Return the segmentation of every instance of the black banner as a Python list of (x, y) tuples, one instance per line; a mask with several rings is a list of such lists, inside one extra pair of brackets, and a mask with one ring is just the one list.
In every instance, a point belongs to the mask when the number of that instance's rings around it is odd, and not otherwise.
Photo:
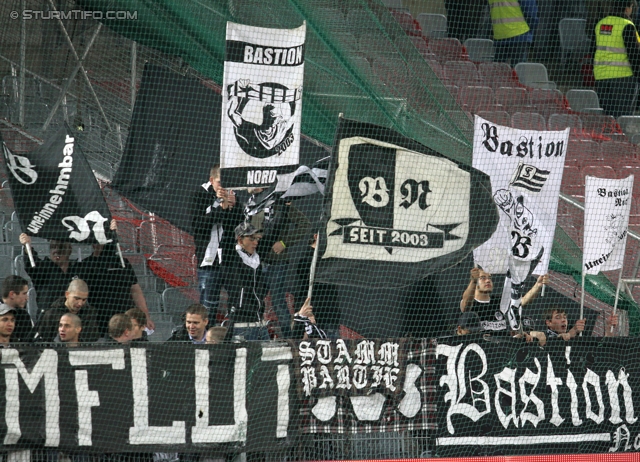
[(437, 457), (461, 457), (505, 455), (568, 453), (601, 453), (638, 451), (640, 444), (637, 401), (640, 388), (640, 374), (635, 347), (637, 341), (625, 339), (576, 338), (568, 342), (561, 339), (550, 339), (544, 347), (507, 337), (473, 335), (444, 340), (435, 347), (435, 375), (438, 430), (435, 444)]
[[(194, 192), (208, 181), (210, 168), (220, 162), (220, 140), (222, 99), (220, 93), (195, 78), (181, 75), (161, 66), (146, 64), (133, 114), (125, 151), (114, 178), (113, 187), (119, 192), (138, 205), (161, 216), (186, 232), (191, 232), (191, 219), (189, 207), (184, 206), (190, 203)], [(317, 160), (327, 156), (327, 151), (307, 138), (301, 137), (300, 162), (310, 165)], [(267, 180), (272, 169), (264, 168), (257, 174), (253, 168), (252, 179), (263, 183), (263, 170), (267, 171)], [(248, 177), (247, 172), (242, 172), (237, 179), (246, 182)]]
[(49, 239), (77, 242), (105, 244), (112, 241), (114, 233), (109, 232), (110, 212), (95, 177), (78, 144), (70, 128), (63, 127), (41, 145), (29, 153), (15, 154), (2, 142), (3, 154), (16, 211), (22, 230), (29, 235)]
[[(460, 262), (475, 248), (491, 237), (499, 221), (497, 209), (492, 200), (490, 178), (481, 171), (454, 161), (399, 133), (376, 125), (341, 119), (337, 135), (325, 193), (324, 216), (319, 242), (321, 258), (318, 262), (316, 279), (324, 283), (368, 287), (403, 287)], [(384, 273), (384, 278), (370, 277)]]

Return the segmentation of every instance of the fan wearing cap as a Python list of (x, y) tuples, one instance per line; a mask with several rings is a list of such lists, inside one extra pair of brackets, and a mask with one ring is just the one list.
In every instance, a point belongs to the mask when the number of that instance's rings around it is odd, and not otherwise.
[(480, 324), (479, 316), (474, 312), (464, 312), (460, 317), (458, 321), (458, 325), (456, 331), (456, 335), (460, 336), (467, 335), (480, 332), (483, 330)]
[(246, 340), (269, 340), (269, 335), (263, 319), (264, 307), (264, 300), (268, 291), (264, 279), (260, 258), (257, 252), (258, 243), (262, 236), (260, 231), (248, 222), (243, 222), (235, 228), (236, 246), (236, 251), (230, 255), (224, 273), (223, 285), (227, 289), (228, 295), (229, 317), (234, 337), (242, 337)]
[(10, 341), (11, 336), (15, 328), (15, 316), (16, 310), (12, 307), (5, 304), (0, 304), (0, 347), (7, 347)]

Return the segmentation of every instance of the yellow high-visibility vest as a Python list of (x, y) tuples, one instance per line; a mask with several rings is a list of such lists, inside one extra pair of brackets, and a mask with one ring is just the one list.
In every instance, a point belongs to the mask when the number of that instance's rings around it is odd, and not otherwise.
[(489, 4), (494, 36), (494, 40), (501, 40), (510, 38), (524, 34), (530, 30), (517, 0), (506, 1), (502, 0), (488, 0)]
[[(627, 55), (622, 32), (627, 25), (631, 25), (635, 27), (632, 21), (616, 16), (609, 16), (598, 22), (595, 28), (596, 42), (596, 50), (594, 58), (594, 65), (593, 70), (595, 79), (600, 80), (616, 78), (621, 78), (633, 76), (633, 71)], [(636, 30), (636, 38), (640, 43), (640, 37)]]

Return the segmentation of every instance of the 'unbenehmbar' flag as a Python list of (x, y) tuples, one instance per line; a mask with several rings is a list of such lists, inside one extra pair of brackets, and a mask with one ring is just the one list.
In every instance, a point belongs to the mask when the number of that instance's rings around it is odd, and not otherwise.
[(295, 172), (299, 162), (301, 113), (304, 67), (304, 48), (306, 25), (293, 29), (274, 29), (250, 26), (228, 22), (226, 36), (226, 52), (223, 78), (221, 140), (220, 152), (221, 182), (225, 188), (241, 188), (264, 187), (276, 183), (277, 175)]
[(22, 230), (29, 235), (43, 238), (91, 244), (95, 243), (106, 244), (116, 237), (109, 229), (111, 218), (110, 212), (94, 175), (69, 128), (63, 127), (42, 144), (31, 152), (18, 154), (13, 154), (3, 141), (2, 145), (4, 158), (15, 208)]
[(488, 272), (503, 274), (509, 272), (519, 283), (531, 273), (540, 275), (547, 273), (555, 230), (558, 201), (568, 143), (569, 129), (561, 131), (544, 131), (520, 130), (498, 125), (476, 116), (474, 131), (473, 166), (489, 175), (491, 179), (493, 199), (500, 210), (500, 222), (495, 232), (488, 241), (474, 251), (475, 262)]
[(583, 272), (587, 274), (597, 274), (601, 271), (619, 270), (623, 265), (631, 204), (634, 177), (632, 175), (624, 179), (608, 179), (586, 176), (585, 183), (585, 210), (583, 260)]
[(498, 212), (491, 198), (491, 185), (487, 175), (473, 168), (453, 161), (415, 141), (389, 129), (370, 124), (341, 119), (326, 186), (323, 223), (321, 234), (316, 280), (326, 283), (381, 287), (400, 287), (456, 264), (492, 235), (498, 222)]

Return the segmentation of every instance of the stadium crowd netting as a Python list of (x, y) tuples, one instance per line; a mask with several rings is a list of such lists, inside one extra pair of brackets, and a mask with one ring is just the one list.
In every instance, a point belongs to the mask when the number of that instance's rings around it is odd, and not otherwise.
[[(5, 144), (0, 172), (0, 276), (20, 275), (29, 281), (28, 313), (35, 329), (10, 348), (0, 348), (0, 420), (1, 456), (9, 460), (69, 459), (230, 460), (245, 453), (248, 460), (330, 460), (638, 452), (640, 373), (637, 363), (640, 189), (623, 181), (639, 171), (640, 116), (635, 116), (637, 92), (625, 113), (600, 102), (592, 74), (596, 26), (619, 2), (520, 0), (532, 41), (515, 41), (527, 59), (499, 63), (505, 48), (493, 35), (489, 2), (384, 0), (70, 1), (5, 0), (0, 5), (0, 133)], [(50, 307), (31, 279), (32, 267), (20, 241), (23, 232), (30, 235), (37, 268), (54, 250), (50, 238), (73, 243), (70, 258), (81, 277), (94, 243), (117, 242), (134, 273), (136, 306), (146, 306), (153, 331), (146, 342), (66, 345), (59, 335), (53, 343), (31, 342)], [(208, 307), (208, 324), (260, 330), (264, 342), (250, 341), (249, 332), (230, 330), (221, 345), (193, 344), (184, 328), (186, 308), (201, 301), (198, 273), (205, 253), (197, 254), (195, 194), (203, 192), (214, 164), (221, 164), (225, 200), (206, 203), (203, 216), (232, 199), (238, 218), (222, 227), (228, 237), (245, 218), (264, 235), (257, 248), (268, 282), (255, 319), (240, 318), (245, 296), (222, 287), (219, 303)], [(495, 315), (462, 317), (461, 304), (474, 266), (492, 274)], [(565, 310), (571, 339), (553, 338), (547, 311)], [(302, 309), (314, 273), (312, 304), (319, 330), (294, 314)], [(96, 279), (108, 296), (120, 280), (106, 270)], [(108, 339), (105, 316), (133, 307), (134, 294), (126, 306), (110, 306), (98, 314)], [(36, 192), (37, 177), (55, 185)], [(118, 233), (110, 235), (108, 217), (116, 220)], [(509, 18), (509, 12), (494, 13), (494, 23)], [(548, 273), (549, 280), (542, 292), (537, 278)], [(585, 319), (583, 334), (574, 336), (579, 319)], [(293, 183), (281, 179), (297, 170)], [(487, 283), (479, 272), (475, 285)]]

